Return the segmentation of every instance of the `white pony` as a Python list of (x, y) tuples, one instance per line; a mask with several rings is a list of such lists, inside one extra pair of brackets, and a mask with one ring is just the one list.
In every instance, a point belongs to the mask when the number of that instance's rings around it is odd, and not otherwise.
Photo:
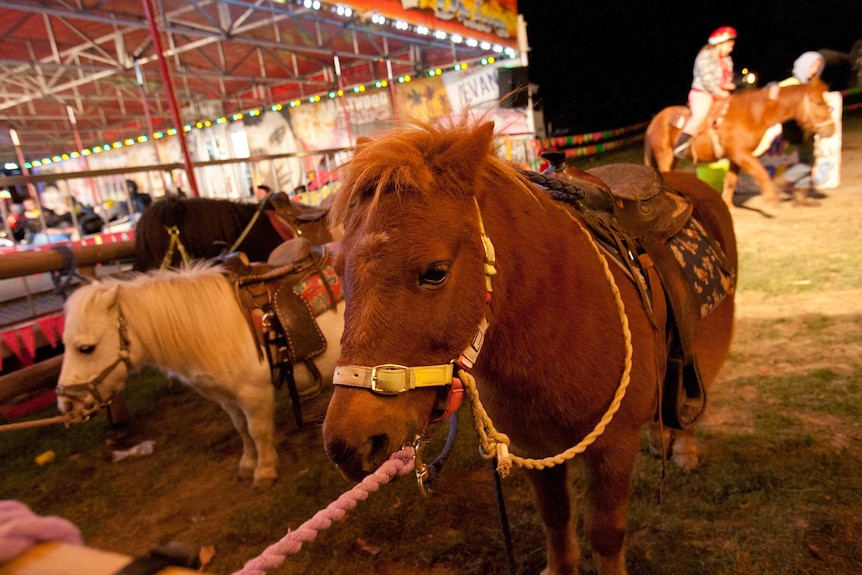
[[(65, 305), (64, 356), (57, 389), (59, 410), (84, 417), (103, 406), (122, 389), (129, 372), (145, 365), (154, 365), (179, 378), (203, 396), (219, 403), (229, 414), (242, 439), (243, 449), (238, 471), (240, 479), (253, 477), (255, 489), (269, 488), (277, 477), (277, 456), (274, 445), (274, 391), (269, 364), (262, 356), (247, 319), (237, 299), (234, 285), (221, 268), (198, 263), (184, 269), (153, 272), (128, 281), (109, 279), (82, 286), (72, 293)], [(331, 309), (317, 316), (317, 323), (327, 342), (326, 350), (314, 359), (324, 382), (331, 382), (335, 359), (339, 356), (344, 303), (342, 298), (335, 310)], [(313, 372), (299, 361), (294, 367), (294, 377), (300, 391), (315, 385)]]

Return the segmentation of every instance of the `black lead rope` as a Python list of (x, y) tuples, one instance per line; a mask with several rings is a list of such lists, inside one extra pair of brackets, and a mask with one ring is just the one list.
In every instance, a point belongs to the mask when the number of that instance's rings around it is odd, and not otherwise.
[(497, 457), (491, 459), (491, 468), (494, 480), (497, 504), (506, 552), (508, 575), (516, 575), (514, 553), (510, 529), (508, 521), (502, 489), (502, 485), (501, 478), (497, 469)]

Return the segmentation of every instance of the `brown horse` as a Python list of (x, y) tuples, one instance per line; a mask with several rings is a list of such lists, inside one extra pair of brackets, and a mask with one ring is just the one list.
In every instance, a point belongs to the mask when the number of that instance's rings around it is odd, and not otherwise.
[[(183, 261), (183, 249), (191, 260), (211, 259), (220, 256), (242, 237), (241, 241), (236, 249), (245, 253), (251, 262), (266, 261), (271, 252), (284, 241), (302, 235), (314, 245), (321, 245), (333, 241), (326, 222), (326, 208), (306, 205), (289, 199), (282, 194), (277, 194), (260, 210), (261, 206), (227, 199), (203, 198), (169, 198), (156, 202), (144, 211), (136, 226), (136, 248), (134, 262), (135, 271), (146, 271), (166, 265), (176, 267)], [(177, 234), (172, 243), (171, 233)]]
[[(827, 88), (818, 78), (807, 84), (749, 90), (729, 96), (725, 113), (695, 136), (692, 140), (692, 151), (697, 162), (711, 162), (724, 158), (730, 159), (730, 167), (724, 182), (722, 198), (731, 209), (740, 169), (752, 176), (769, 206), (778, 205), (779, 196), (768, 172), (753, 154), (770, 126), (794, 119), (805, 129), (827, 138), (836, 130), (829, 107), (823, 95)], [(674, 118), (688, 111), (684, 106), (671, 106), (660, 111), (648, 125), (645, 137), (645, 163), (665, 173), (674, 167), (673, 145), (681, 131), (671, 123)], [(724, 106), (721, 101), (714, 106)]]
[[(592, 239), (579, 212), (551, 197), (494, 154), (492, 124), (447, 127), (413, 126), (358, 143), (353, 158), (342, 167), (340, 189), (330, 211), (331, 224), (344, 224), (338, 266), (346, 297), (345, 325), (334, 390), (322, 428), (326, 452), (346, 476), (357, 481), (424, 432), (449, 387), (425, 387), (452, 383), (453, 359), (472, 356), (473, 344), (485, 338), (473, 369), (484, 406), (499, 431), (508, 434), (513, 449), (533, 458), (553, 455), (581, 441), (606, 414), (629, 366), (629, 387), (612, 421), (579, 458), (587, 468), (585, 529), (602, 575), (625, 573), (624, 545), (629, 485), (643, 424), (652, 421), (657, 409), (657, 381), (662, 381), (666, 354), (663, 323), (654, 327), (633, 282), (620, 266), (608, 263)], [(565, 464), (527, 471), (546, 532), (548, 572), (553, 575), (576, 573), (579, 557)], [(687, 194), (704, 226), (713, 232), (735, 267), (736, 249), (730, 213), (712, 189), (692, 175), (672, 173), (665, 178)], [(731, 294), (702, 322), (694, 343), (704, 380), (713, 381), (729, 350), (734, 300)]]

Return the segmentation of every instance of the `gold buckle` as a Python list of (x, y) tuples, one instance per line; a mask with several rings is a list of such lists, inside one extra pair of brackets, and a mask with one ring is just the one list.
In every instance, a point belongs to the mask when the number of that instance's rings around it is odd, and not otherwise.
[[(372, 368), (370, 380), (370, 385), (372, 392), (378, 393), (384, 395), (396, 395), (408, 390), (408, 367), (403, 365), (395, 364), (382, 364)], [(399, 375), (402, 377), (396, 379), (395, 375)]]

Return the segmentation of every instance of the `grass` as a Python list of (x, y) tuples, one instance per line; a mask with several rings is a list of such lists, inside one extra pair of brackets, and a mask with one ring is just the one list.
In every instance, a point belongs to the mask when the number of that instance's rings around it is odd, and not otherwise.
[[(741, 377), (725, 383), (729, 390), (754, 389), (756, 402), (747, 402), (728, 392), (721, 397), (720, 407), (750, 412), (755, 426), (747, 432), (705, 427), (699, 439), (708, 456), (700, 468), (686, 475), (671, 467), (662, 483), (660, 462), (643, 455), (632, 484), (629, 554), (630, 574), (852, 574), (862, 570), (862, 517), (857, 513), (862, 503), (862, 365), (845, 374), (818, 368), (794, 377), (761, 375)], [(285, 443), (293, 446), (282, 465), (283, 479), (272, 492), (256, 495), (230, 478), (240, 449), (225, 415), (216, 407), (147, 373), (130, 387), (130, 405), (139, 433), (156, 436), (157, 448), (152, 456), (113, 464), (104, 457), (107, 423), (102, 419), (68, 429), (40, 428), (0, 436), (0, 495), (26, 502), (38, 513), (65, 516), (80, 526), (88, 543), (131, 554), (143, 553), (149, 543), (178, 539), (193, 545), (214, 545), (218, 553), (209, 571), (228, 574), (314, 514), (348, 487), (321, 454), (318, 430), (285, 430)], [(427, 500), (419, 495), (412, 478), (402, 478), (386, 486), (288, 560), (279, 574), (321, 573), (337, 575), (421, 572), (480, 574), (506, 574), (504, 548), (489, 465), (476, 456), (476, 438), (463, 412), (457, 445), (440, 478), (440, 493)], [(503, 482), (509, 524), (513, 535), (518, 573), (538, 573), (544, 563), (543, 538), (522, 472)], [(33, 458), (48, 448), (57, 452), (57, 461), (43, 467), (35, 466)], [(441, 425), (430, 452), (438, 451), (446, 433)], [(290, 409), (281, 410), (281, 425), (289, 425)]]

